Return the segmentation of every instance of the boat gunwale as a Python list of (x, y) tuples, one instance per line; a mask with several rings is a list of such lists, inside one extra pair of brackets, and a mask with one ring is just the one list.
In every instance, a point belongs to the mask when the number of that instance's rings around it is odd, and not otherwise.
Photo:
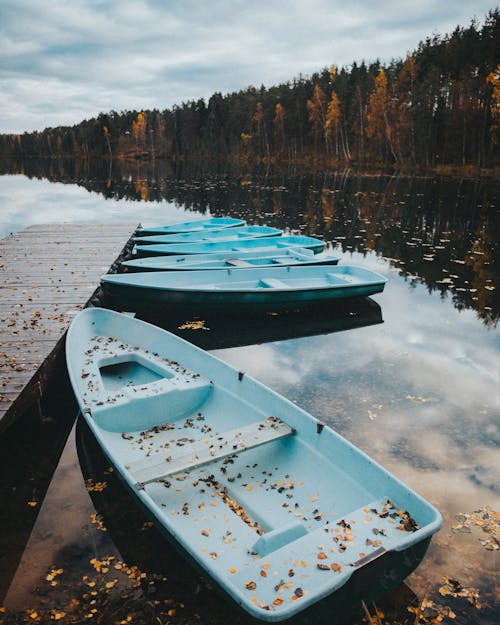
[[(147, 232), (151, 231), (153, 235), (162, 233), (167, 234), (174, 234), (192, 232), (197, 232), (208, 231), (212, 229), (223, 229), (248, 225), (246, 221), (238, 218), (218, 217), (210, 217), (194, 220), (190, 220), (182, 222), (174, 222), (157, 226), (148, 226), (137, 228), (134, 234), (140, 237), (137, 233), (142, 232)], [(218, 223), (207, 227), (200, 226), (193, 230), (187, 230), (183, 228), (180, 230), (174, 230), (173, 228), (185, 227), (197, 223), (205, 223), (214, 219), (223, 220), (233, 220), (234, 223), (230, 223), (222, 224)], [(147, 234), (142, 236), (148, 236)], [(152, 231), (157, 230), (157, 232)]]
[[(320, 285), (299, 287), (293, 285), (280, 287), (276, 286), (269, 287), (263, 286), (247, 287), (239, 289), (233, 289), (221, 287), (210, 288), (211, 285), (198, 284), (192, 285), (180, 285), (166, 286), (159, 284), (148, 284), (120, 282), (119, 277), (126, 276), (139, 280), (139, 276), (143, 275), (151, 279), (151, 271), (127, 273), (123, 274), (104, 274), (101, 279), (105, 284), (120, 288), (134, 288), (152, 290), (160, 292), (177, 293), (189, 293), (198, 292), (202, 294), (218, 294), (243, 295), (247, 293), (254, 295), (269, 295), (273, 293), (288, 293), (292, 292), (311, 293), (329, 290), (365, 288), (384, 286), (388, 282), (388, 278), (376, 272), (361, 267), (350, 265), (334, 265), (330, 270), (334, 268), (343, 270), (351, 268), (368, 272), (376, 278), (357, 283), (330, 284), (326, 283)], [(226, 267), (225, 270), (230, 274), (236, 270), (238, 275), (244, 275), (244, 271), (254, 271), (260, 269), (253, 267)], [(295, 268), (300, 269), (306, 267), (298, 266), (286, 266), (266, 267), (270, 272), (276, 269)], [(160, 273), (170, 279), (177, 272), (173, 271)], [(203, 269), (196, 272), (207, 271), (221, 271), (218, 269)], [(186, 272), (181, 270), (179, 277), (185, 277)], [(338, 271), (339, 275), (348, 272)]]
[[(272, 249), (281, 250), (300, 247), (314, 251), (319, 250), (314, 253), (320, 253), (325, 250), (326, 242), (320, 239), (304, 235), (288, 235), (276, 236), (272, 236), (226, 241), (171, 243), (141, 245), (134, 241), (136, 251), (140, 254), (149, 255), (182, 255), (205, 254), (224, 252), (236, 252), (248, 250), (258, 252), (259, 248), (265, 251)], [(233, 246), (241, 246), (240, 249), (225, 248), (224, 245)], [(256, 246), (247, 246), (248, 242), (256, 242)], [(296, 239), (301, 239), (301, 241), (290, 241), (291, 238)], [(201, 245), (204, 248), (202, 252), (198, 249)], [(214, 246), (219, 246), (219, 248), (214, 250)]]
[[(246, 225), (242, 226), (221, 228), (205, 229), (199, 231), (145, 235), (132, 237), (133, 243), (153, 244), (198, 243), (225, 241), (242, 241), (250, 239), (254, 239), (280, 237), (284, 235), (284, 231), (282, 229), (269, 226), (255, 225)], [(195, 238), (201, 236), (212, 237), (216, 236), (212, 239)], [(178, 237), (177, 241), (173, 240)], [(241, 232), (245, 230), (249, 232)]]
[[(180, 343), (181, 348), (192, 351), (206, 362), (215, 363), (218, 370), (234, 376), (234, 383), (256, 386), (277, 399), (294, 414), (296, 419), (311, 425), (318, 435), (331, 437), (347, 451), (356, 455), (371, 466), (385, 478), (423, 507), (426, 514), (432, 518), (428, 523), (406, 536), (400, 544), (387, 550), (386, 554), (393, 552), (402, 552), (411, 547), (426, 540), (430, 540), (433, 534), (439, 530), (443, 522), (440, 512), (430, 503), (400, 479), (361, 449), (330, 427), (322, 423), (315, 417), (285, 397), (251, 376), (246, 374), (242, 376), (234, 367), (215, 356), (181, 338), (144, 321), (133, 319), (111, 310), (98, 308), (87, 308), (80, 312), (75, 318), (69, 328), (66, 341), (66, 351), (68, 362), (68, 373), (83, 416), (100, 445), (105, 455), (116, 469), (120, 477), (159, 526), (172, 540), (178, 542), (180, 546), (197, 565), (214, 579), (229, 596), (252, 616), (262, 621), (276, 622), (288, 619), (334, 593), (346, 583), (358, 569), (354, 568), (339, 579), (342, 583), (337, 585), (333, 584), (326, 587), (323, 592), (302, 598), (300, 605), (288, 605), (277, 612), (267, 611), (247, 600), (242, 593), (236, 590), (229, 577), (210, 567), (210, 562), (203, 561), (189, 543), (170, 521), (163, 510), (146, 490), (137, 490), (132, 477), (118, 457), (110, 450), (102, 433), (102, 429), (83, 408), (81, 395), (76, 389), (81, 389), (81, 381), (72, 365), (71, 352), (73, 341), (73, 335), (79, 331), (85, 317), (103, 313), (111, 317), (116, 316), (126, 320), (125, 324), (137, 323), (147, 327), (160, 334), (165, 333)], [(296, 434), (310, 451), (331, 462), (324, 453), (320, 453), (306, 435), (297, 430)]]
[[(235, 260), (249, 261), (249, 266), (230, 266), (221, 264), (232, 258), (225, 258), (232, 253), (223, 254), (219, 252), (214, 254), (160, 255), (128, 259), (120, 262), (120, 266), (129, 269), (148, 271), (193, 271), (239, 269), (251, 269), (279, 267), (297, 267), (337, 265), (341, 260), (342, 256), (328, 253), (321, 257), (320, 253), (302, 257), (293, 255), (299, 248), (282, 248), (285, 252), (289, 250), (290, 254), (284, 254), (280, 249), (264, 255), (256, 254), (245, 258), (235, 258)], [(251, 262), (248, 260), (257, 261), (261, 259), (283, 258), (283, 262), (258, 264), (258, 262)], [(181, 258), (187, 261), (183, 266), (180, 261), (170, 260), (176, 258)], [(204, 263), (212, 263), (216, 266), (205, 267), (200, 265)], [(166, 266), (170, 263), (179, 262), (179, 266)], [(209, 258), (220, 254), (223, 258)], [(202, 260), (196, 259), (196, 256), (204, 256)], [(288, 257), (292, 262), (286, 263)]]

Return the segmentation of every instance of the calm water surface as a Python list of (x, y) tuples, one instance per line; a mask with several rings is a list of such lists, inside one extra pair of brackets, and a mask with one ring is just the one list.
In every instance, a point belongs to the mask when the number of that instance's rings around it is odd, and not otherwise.
[[(459, 624), (499, 622), (498, 551), (498, 515), (495, 537), (470, 522), (469, 514), (487, 507), (500, 512), (500, 331), (497, 324), (500, 313), (500, 189), (495, 183), (382, 176), (359, 176), (346, 172), (317, 175), (182, 175), (162, 177), (158, 172), (113, 177), (81, 176), (72, 180), (51, 171), (51, 181), (16, 175), (0, 176), (0, 234), (4, 236), (34, 223), (127, 221), (148, 224), (173, 222), (206, 214), (241, 216), (251, 221), (324, 237), (342, 256), (342, 262), (372, 268), (389, 278), (385, 291), (366, 302), (348, 304), (339, 311), (323, 310), (310, 315), (295, 314), (223, 321), (200, 316), (209, 330), (179, 330), (182, 319), (170, 321), (170, 328), (269, 385), (341, 433), (434, 504), (444, 515), (444, 527), (434, 540), (422, 564), (384, 604), (387, 614), (399, 607), (398, 621), (414, 622), (404, 603), (429, 598), (436, 610), (452, 609)], [(63, 375), (43, 410), (54, 417), (32, 427), (36, 438), (30, 441), (30, 417), (3, 441), (3, 540), (2, 603), (10, 610), (68, 610), (67, 605), (96, 572), (89, 559), (112, 557), (156, 568), (161, 542), (156, 543), (146, 519), (135, 519), (135, 513), (98, 460), (83, 426), (72, 428), (76, 409)], [(205, 585), (170, 583), (167, 589), (178, 618), (193, 618), (202, 613), (201, 622), (223, 622), (226, 616)], [(439, 594), (445, 578), (457, 579), (470, 597), (477, 588), (479, 602)], [(494, 533), (494, 518), (481, 513), (482, 523)], [(100, 479), (109, 483), (103, 491), (87, 487)], [(23, 454), (12, 451), (20, 436), (23, 441)], [(109, 531), (99, 527), (101, 518)], [(161, 573), (171, 576), (167, 565)]]

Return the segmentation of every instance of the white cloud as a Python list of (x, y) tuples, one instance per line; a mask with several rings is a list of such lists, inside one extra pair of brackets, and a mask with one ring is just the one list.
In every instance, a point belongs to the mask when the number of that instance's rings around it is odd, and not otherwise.
[(328, 0), (253, 2), (221, 0), (209, 3), (187, 0), (181, 3), (140, 0), (74, 0), (67, 2), (52, 0), (3, 0), (0, 6), (0, 85), (3, 96), (0, 132), (21, 132), (53, 125), (78, 123), (82, 119), (113, 109), (165, 108), (189, 99), (207, 98), (215, 91), (226, 92), (262, 84), (271, 85), (320, 70), (333, 62), (339, 66), (356, 61), (402, 57), (432, 32), (449, 32), (458, 24), (466, 24), (475, 13), (481, 20), (491, 7), (489, 1), (441, 3), (427, 1), (402, 3), (391, 0), (376, 3), (362, 0), (348, 4)]

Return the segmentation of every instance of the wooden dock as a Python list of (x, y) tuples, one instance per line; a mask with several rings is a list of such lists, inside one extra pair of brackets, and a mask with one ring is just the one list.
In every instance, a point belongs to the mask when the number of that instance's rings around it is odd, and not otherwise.
[(34, 226), (0, 240), (0, 431), (6, 428), (22, 411), (40, 399), (56, 358), (61, 349), (65, 333), (74, 315), (92, 299), (99, 284), (99, 279), (125, 251), (136, 224), (115, 223), (111, 224), (71, 224)]

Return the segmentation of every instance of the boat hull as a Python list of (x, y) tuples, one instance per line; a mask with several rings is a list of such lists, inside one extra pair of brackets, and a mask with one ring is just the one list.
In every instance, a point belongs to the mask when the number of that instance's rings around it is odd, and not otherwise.
[(348, 597), (349, 584), (355, 585), (378, 563), (396, 561), (411, 569), (407, 556), (415, 551), (422, 556), (427, 542), (441, 524), (440, 514), (426, 501), (358, 449), (310, 415), (250, 377), (196, 347), (156, 327), (108, 310), (86, 309), (75, 318), (67, 334), (66, 349), (69, 376), (85, 420), (122, 481), (168, 539), (172, 541), (237, 604), (253, 617), (265, 621), (284, 621), (331, 597)]
[(278, 292), (272, 294), (236, 292), (226, 293), (198, 293), (172, 289), (168, 291), (147, 291), (140, 287), (133, 286), (105, 285), (104, 290), (105, 303), (113, 309), (126, 311), (153, 310), (158, 311), (163, 310), (167, 311), (176, 309), (205, 311), (242, 312), (265, 311), (269, 310), (278, 311), (284, 311), (295, 307), (302, 308), (322, 302), (328, 303), (337, 299), (359, 297), (367, 297), (382, 291), (384, 287), (376, 286), (366, 286), (350, 289), (348, 293), (344, 292), (320, 291), (303, 291), (298, 294), (287, 292), (282, 293)]
[(218, 270), (233, 268), (243, 268), (298, 265), (302, 266), (315, 265), (337, 265), (341, 258), (332, 253), (316, 254), (311, 250), (291, 248), (287, 250), (275, 250), (259, 252), (236, 252), (190, 255), (154, 256), (122, 261), (121, 266), (124, 271), (134, 272), (147, 271), (184, 271), (213, 269)]
[(299, 247), (310, 249), (316, 253), (322, 252), (326, 244), (322, 241), (313, 237), (299, 236), (286, 236), (280, 237), (275, 236), (253, 239), (249, 239), (238, 241), (230, 241), (187, 243), (156, 244), (144, 245), (136, 244), (135, 250), (138, 257), (162, 255), (176, 255), (207, 254), (223, 252), (266, 251), (278, 251), (289, 248), (295, 248)]
[(204, 219), (157, 226), (147, 226), (136, 229), (135, 236), (146, 236), (160, 234), (171, 234), (191, 232), (200, 232), (218, 229), (244, 226), (247, 223), (243, 220), (233, 218), (216, 217)]
[(146, 236), (135, 237), (134, 241), (142, 245), (183, 243), (200, 242), (235, 241), (257, 238), (282, 236), (283, 232), (281, 229), (264, 226), (245, 226), (219, 229), (211, 229), (197, 232), (170, 234), (163, 235), (159, 234)]
[(106, 304), (112, 308), (130, 311), (189, 309), (204, 311), (250, 311), (281, 310), (331, 302), (340, 299), (370, 296), (383, 290), (386, 280), (383, 276), (361, 268), (346, 266), (312, 267), (275, 267), (263, 269), (231, 269), (224, 272), (214, 271), (143, 273), (104, 275), (101, 280)]
[[(84, 480), (92, 479), (96, 483), (105, 479), (108, 487), (103, 491), (89, 493), (96, 510), (104, 520), (108, 533), (126, 562), (133, 562), (142, 571), (153, 571), (168, 578), (170, 586), (175, 579), (175, 587), (179, 588), (182, 597), (190, 596), (193, 590), (193, 568), (206, 578), (207, 572), (179, 543), (158, 519), (153, 516), (149, 508), (136, 499), (134, 491), (118, 472), (109, 473), (109, 467), (113, 462), (98, 442), (85, 419), (78, 419), (76, 434), (78, 456)], [(424, 557), (431, 542), (430, 537), (400, 552), (389, 552), (362, 568), (355, 571), (345, 585), (307, 609), (307, 623), (341, 624), (363, 613), (363, 603), (369, 605), (399, 587), (399, 593), (405, 593), (406, 605), (417, 605), (418, 599), (402, 581), (418, 567)], [(220, 593), (214, 598), (211, 590), (204, 597), (202, 588), (201, 595), (197, 595), (197, 601), (205, 606), (205, 619), (217, 621), (218, 612), (225, 614), (226, 622), (231, 622), (232, 615), (226, 611), (233, 607), (235, 619), (242, 616), (242, 606), (231, 596), (226, 593)], [(146, 533), (136, 531), (147, 522), (154, 522), (154, 529)], [(297, 615), (281, 621), (282, 625), (297, 624)], [(124, 508), (128, 511), (125, 519), (123, 513)], [(129, 507), (135, 502), (135, 511)], [(224, 599), (222, 606), (219, 597)]]

